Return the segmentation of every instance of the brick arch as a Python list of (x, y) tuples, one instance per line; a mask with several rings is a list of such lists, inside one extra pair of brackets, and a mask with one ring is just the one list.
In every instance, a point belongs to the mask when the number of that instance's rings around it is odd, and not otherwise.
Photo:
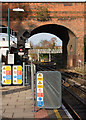
[(32, 31), (38, 27), (48, 24), (53, 24), (57, 25), (62, 26), (68, 29), (77, 37), (77, 33), (75, 28), (71, 26), (73, 25), (71, 24), (67, 23), (69, 24), (65, 23), (67, 24), (64, 23), (51, 21), (50, 23), (50, 21), (46, 22), (38, 22), (36, 20), (34, 24), (34, 22), (30, 23), (34, 25), (31, 27), (30, 26), (30, 31)]
[[(30, 31), (34, 30), (35, 29), (38, 27), (42, 26), (47, 24), (53, 24), (53, 23), (57, 25), (59, 25), (62, 26), (68, 29), (72, 32), (73, 32), (74, 35), (77, 37), (77, 32), (76, 32), (76, 29), (74, 27), (72, 27), (72, 24), (70, 24), (68, 23), (68, 24), (67, 23), (66, 24), (63, 22), (62, 24), (61, 21), (58, 21), (58, 22), (48, 21), (48, 22), (38, 22), (38, 21), (35, 21), (36, 22), (32, 21), (29, 23), (29, 25), (28, 25), (28, 22), (27, 21), (21, 21), (21, 24), (25, 29), (28, 29)], [(10, 28), (13, 29), (15, 32), (18, 29), (14, 27), (16, 26), (17, 21), (13, 21), (13, 22), (11, 21)], [(8, 24), (7, 21), (3, 21), (3, 24), (4, 26), (8, 27)], [(29, 26), (29, 27), (28, 27)]]
[(69, 25), (62, 24), (60, 23), (59, 25), (63, 26), (68, 29), (68, 30), (74, 34), (74, 36), (78, 37), (77, 36), (77, 34), (74, 28), (73, 28)]
[(70, 27), (63, 24), (57, 24), (59, 23), (53, 24), (53, 22), (51, 23), (47, 22), (49, 23), (40, 24), (36, 24), (35, 22), (35, 27), (34, 25), (32, 29), (29, 30), (32, 31), (43, 26), (50, 25), (60, 26), (63, 27), (69, 31), (75, 36), (77, 37), (77, 35), (75, 31), (74, 29), (73, 31), (72, 26), (70, 29)]
[[(48, 24), (40, 26), (39, 26), (32, 30), (30, 36), (31, 36), (35, 34), (45, 32), (46, 33), (50, 33), (55, 35), (60, 38), (63, 42), (63, 61), (64, 67), (68, 67), (67, 66), (71, 67), (75, 65), (75, 61), (74, 57), (76, 54), (76, 37), (74, 33), (69, 29), (63, 26), (56, 24)], [(69, 50), (72, 49), (73, 49), (73, 51)], [(71, 60), (70, 58), (71, 56)]]

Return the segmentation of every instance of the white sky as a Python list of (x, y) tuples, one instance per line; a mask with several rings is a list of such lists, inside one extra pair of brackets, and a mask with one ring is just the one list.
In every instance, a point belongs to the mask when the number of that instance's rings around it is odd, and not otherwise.
[(32, 45), (37, 45), (37, 44), (41, 42), (39, 41), (46, 40), (48, 41), (51, 40), (51, 38), (55, 37), (57, 42), (56, 43), (57, 46), (62, 46), (62, 42), (61, 39), (54, 35), (49, 33), (40, 33), (36, 34), (32, 36), (29, 38), (28, 37), (28, 42), (30, 42), (30, 41), (34, 44)]

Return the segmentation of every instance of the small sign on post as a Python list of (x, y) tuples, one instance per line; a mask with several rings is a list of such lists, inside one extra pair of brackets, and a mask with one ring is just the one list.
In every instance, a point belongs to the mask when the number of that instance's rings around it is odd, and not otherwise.
[(14, 54), (8, 54), (8, 64), (14, 64)]
[(20, 66), (13, 66), (13, 84), (22, 84), (22, 66), (18, 65)]
[(43, 105), (43, 74), (42, 73), (38, 73), (37, 76), (37, 91), (36, 89), (37, 95), (37, 105), (38, 107), (42, 107)]
[(3, 66), (2, 69), (2, 84), (5, 85), (10, 85), (11, 83), (11, 66)]

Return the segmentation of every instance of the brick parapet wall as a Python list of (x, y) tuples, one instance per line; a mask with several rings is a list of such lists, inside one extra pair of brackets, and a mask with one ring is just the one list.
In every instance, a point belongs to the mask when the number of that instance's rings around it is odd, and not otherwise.
[[(18, 31), (18, 25), (20, 25), (22, 29), (27, 29), (31, 31), (35, 28), (36, 28), (43, 25), (50, 24), (54, 24), (61, 25), (67, 28), (74, 33), (77, 38), (77, 49), (76, 47), (77, 51), (76, 53), (77, 55), (79, 54), (84, 57), (84, 53), (83, 49), (84, 45), (84, 35), (86, 30), (85, 29), (85, 18), (84, 20), (86, 13), (86, 8), (85, 10), (86, 3), (74, 3), (67, 5), (69, 4), (61, 3), (3, 3), (2, 7), (4, 12), (2, 13), (6, 12), (6, 11), (8, 7), (12, 9), (14, 8), (21, 7), (19, 8), (24, 8), (26, 13), (28, 13), (26, 18), (25, 16), (23, 19), (24, 20), (18, 21), (17, 19), (15, 20), (12, 19), (11, 22), (11, 28), (15, 30), (16, 31)], [(37, 21), (36, 17), (36, 13), (37, 9), (39, 6), (47, 8), (50, 16), (51, 16), (52, 19), (48, 21)], [(3, 25), (6, 25), (7, 26), (6, 16), (3, 16)]]

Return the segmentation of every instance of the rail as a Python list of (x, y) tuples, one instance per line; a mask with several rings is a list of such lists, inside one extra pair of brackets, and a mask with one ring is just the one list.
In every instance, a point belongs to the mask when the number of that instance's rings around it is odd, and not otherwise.
[[(71, 91), (71, 88), (69, 91), (68, 87), (69, 89), (68, 85), (66, 88), (66, 86), (62, 84), (62, 93), (63, 93), (62, 97), (62, 101), (63, 103), (69, 111), (73, 117), (75, 119), (80, 120), (84, 118), (85, 117), (86, 119), (86, 115), (83, 116), (81, 111), (83, 111), (84, 114), (86, 107), (86, 102), (81, 99), (77, 94), (74, 93), (76, 92)], [(48, 67), (50, 68), (46, 67), (48, 68), (44, 67), (46, 68), (40, 68), (42, 67), (38, 66), (38, 69), (45, 70), (52, 70), (52, 68)], [(81, 90), (75, 86), (74, 87), (78, 89), (76, 90)], [(86, 94), (84, 91), (82, 92)], [(69, 86), (71, 85), (68, 83), (66, 83), (70, 85)], [(54, 68), (53, 70), (55, 70)], [(63, 82), (63, 79), (62, 80)]]

